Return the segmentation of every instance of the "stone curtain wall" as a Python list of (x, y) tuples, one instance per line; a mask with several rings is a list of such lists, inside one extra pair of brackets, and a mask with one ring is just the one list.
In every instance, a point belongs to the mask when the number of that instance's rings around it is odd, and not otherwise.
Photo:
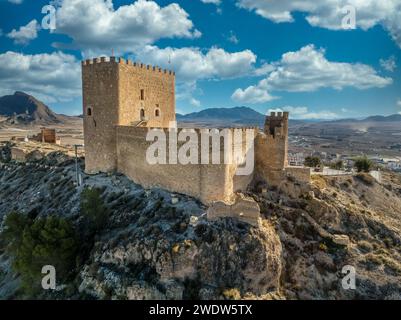
[[(252, 179), (253, 175), (235, 178), (236, 165), (230, 164), (200, 164), (200, 154), (198, 154), (198, 164), (149, 164), (146, 159), (146, 151), (153, 142), (146, 141), (146, 134), (150, 128), (144, 128), (128, 126), (117, 126), (117, 141), (118, 171), (126, 175), (136, 182), (146, 187), (161, 187), (176, 192), (187, 194), (195, 197), (206, 203), (219, 200), (226, 201), (231, 201), (234, 193), (234, 188), (244, 190)], [(178, 150), (182, 145), (186, 142), (178, 142)], [(195, 132), (199, 135), (201, 130), (196, 128)], [(169, 138), (167, 134), (166, 139), (167, 146), (169, 142)], [(198, 137), (199, 145), (198, 151), (200, 149), (200, 137)], [(221, 155), (222, 163), (224, 158), (222, 151)], [(168, 151), (167, 153), (167, 163), (169, 163)], [(212, 159), (211, 148), (209, 157)], [(219, 150), (224, 150), (222, 145)], [(169, 130), (163, 130), (167, 133)]]

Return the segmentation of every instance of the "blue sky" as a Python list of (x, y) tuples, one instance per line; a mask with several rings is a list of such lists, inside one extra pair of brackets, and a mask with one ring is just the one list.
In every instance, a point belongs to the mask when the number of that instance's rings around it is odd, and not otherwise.
[[(212, 107), (248, 106), (263, 113), (269, 110), (289, 110), (293, 118), (330, 118), (361, 117), (376, 114), (392, 114), (401, 112), (401, 73), (399, 67), (401, 63), (401, 0), (367, 1), (362, 8), (357, 0), (339, 0), (334, 8), (331, 1), (298, 1), (299, 5), (287, 0), (268, 1), (262, 0), (159, 0), (155, 1), (93, 0), (64, 0), (52, 1), (56, 10), (56, 29), (52, 32), (42, 28), (42, 7), (50, 1), (0, 0), (0, 9), (2, 17), (0, 24), (0, 95), (9, 94), (16, 90), (23, 90), (42, 99), (57, 112), (69, 114), (81, 114), (80, 77), (80, 59), (111, 54), (112, 48), (119, 56), (174, 69), (177, 75), (177, 111), (183, 113), (193, 112)], [(356, 14), (355, 29), (345, 31), (341, 23), (346, 14), (337, 9), (353, 2)]]

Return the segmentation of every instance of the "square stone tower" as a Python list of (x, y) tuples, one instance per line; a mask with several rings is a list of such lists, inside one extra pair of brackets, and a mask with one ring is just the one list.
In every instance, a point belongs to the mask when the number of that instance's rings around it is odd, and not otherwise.
[(171, 121), (175, 121), (175, 72), (148, 65), (134, 63), (113, 57), (107, 58), (104, 57), (92, 60), (82, 61), (83, 112), (84, 125), (85, 149), (86, 153), (85, 162), (86, 172), (91, 173), (115, 171), (117, 166), (116, 135), (116, 126), (120, 125), (127, 126), (139, 126), (168, 128)]
[(266, 117), (264, 128), (264, 132), (268, 138), (268, 142), (271, 148), (271, 153), (270, 158), (272, 161), (269, 166), (274, 169), (282, 169), (288, 165), (288, 161), (287, 157), (288, 153), (288, 128), (289, 112), (280, 112), (276, 113), (271, 111), (270, 116)]
[(289, 112), (280, 112), (276, 113), (271, 111), (271, 114), (266, 117), (264, 128), (264, 134), (257, 135), (255, 142), (255, 163), (256, 177), (267, 182), (271, 185), (278, 185), (283, 179), (285, 169), (288, 165), (287, 155), (288, 151), (288, 126)]

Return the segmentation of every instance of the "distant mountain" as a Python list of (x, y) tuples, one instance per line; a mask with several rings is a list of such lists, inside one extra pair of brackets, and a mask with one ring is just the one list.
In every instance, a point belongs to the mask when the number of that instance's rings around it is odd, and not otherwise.
[[(177, 121), (182, 123), (204, 125), (208, 124), (211, 125), (234, 126), (248, 125), (263, 126), (266, 116), (248, 107), (242, 106), (241, 107), (225, 108), (211, 108), (196, 112), (184, 115), (178, 114), (176, 115)], [(310, 125), (310, 126), (322, 124), (351, 125), (355, 123), (368, 122), (386, 123), (401, 122), (401, 114), (395, 114), (388, 116), (372, 116), (362, 119), (354, 119), (350, 118), (346, 119), (324, 120), (314, 120), (308, 119), (298, 120), (290, 119), (290, 125)]]
[[(243, 106), (227, 108), (211, 108), (196, 112), (184, 115), (176, 114), (177, 121), (183, 124), (204, 126), (209, 125), (214, 125), (223, 127), (252, 126), (256, 126), (263, 127), (265, 120), (265, 115), (256, 111), (251, 108)], [(291, 125), (306, 123), (311, 121), (305, 120), (290, 120)]]
[(25, 124), (29, 123), (46, 124), (51, 124), (60, 123), (64, 121), (66, 117), (55, 113), (45, 104), (34, 97), (23, 92), (16, 91), (13, 95), (7, 95), (0, 98), (0, 116), (4, 117), (9, 124)]
[(383, 122), (396, 122), (401, 121), (401, 114), (392, 114), (394, 115), (384, 116), (372, 116), (360, 121), (366, 121)]
[(264, 119), (264, 115), (248, 107), (241, 106), (243, 107), (223, 108), (211, 108), (196, 112), (184, 115), (177, 114), (177, 120), (204, 120), (208, 121), (213, 119), (216, 120), (227, 120), (231, 121), (244, 120), (257, 120)]
[(184, 115), (177, 114), (177, 121), (187, 123), (213, 124), (226, 125), (263, 125), (265, 119), (264, 115), (248, 107), (241, 106), (243, 107), (223, 108), (211, 108), (196, 112)]

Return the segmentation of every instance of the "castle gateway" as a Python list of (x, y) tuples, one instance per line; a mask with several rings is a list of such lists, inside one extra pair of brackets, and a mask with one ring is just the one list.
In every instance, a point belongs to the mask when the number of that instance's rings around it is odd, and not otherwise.
[[(266, 119), (263, 132), (255, 128), (254, 140), (252, 145), (254, 152), (252, 173), (245, 175), (236, 174), (239, 165), (234, 163), (202, 164), (202, 161), (185, 165), (166, 160), (166, 164), (150, 164), (146, 157), (147, 151), (153, 143), (145, 138), (151, 129), (157, 128), (165, 132), (166, 145), (176, 143), (178, 150), (186, 141), (170, 141), (171, 123), (175, 123), (175, 72), (148, 65), (134, 63), (115, 57), (105, 58), (82, 61), (83, 106), (85, 151), (85, 169), (87, 173), (110, 172), (120, 172), (145, 187), (159, 187), (175, 192), (186, 194), (197, 198), (207, 204), (217, 201), (231, 201), (237, 191), (244, 191), (254, 179), (264, 181), (270, 185), (278, 185), (289, 174), (303, 181), (310, 181), (310, 172), (308, 168), (288, 167), (287, 161), (288, 139), (288, 113), (271, 113)], [(242, 128), (240, 134), (244, 135), (241, 145), (231, 146), (240, 150), (244, 159), (250, 151), (245, 139), (247, 128)], [(193, 129), (194, 134), (200, 137), (196, 140), (201, 143), (201, 129)], [(220, 151), (223, 160), (225, 148), (222, 144)], [(222, 139), (221, 144), (227, 142)], [(235, 140), (229, 141), (234, 144)], [(228, 129), (233, 131), (239, 129)]]

